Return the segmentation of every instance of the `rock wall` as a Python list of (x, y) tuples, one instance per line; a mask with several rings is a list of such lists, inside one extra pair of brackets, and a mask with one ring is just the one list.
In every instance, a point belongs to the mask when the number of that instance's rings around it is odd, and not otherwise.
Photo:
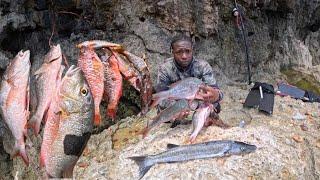
[[(235, 81), (243, 82), (247, 80), (247, 72), (244, 45), (241, 32), (237, 26), (231, 12), (234, 7), (233, 1), (211, 0), (160, 0), (156, 1), (146, 0), (117, 1), (113, 0), (92, 1), (88, 0), (0, 0), (0, 77), (10, 60), (22, 49), (31, 49), (32, 73), (39, 68), (47, 51), (50, 43), (60, 43), (64, 54), (70, 64), (76, 64), (79, 52), (74, 45), (85, 40), (100, 39), (122, 44), (130, 51), (140, 56), (146, 55), (154, 81), (158, 66), (171, 56), (169, 45), (172, 37), (178, 34), (186, 34), (191, 36), (195, 44), (195, 56), (207, 60), (214, 68), (219, 82), (226, 94), (227, 102), (224, 110), (234, 110), (233, 103), (245, 97), (239, 97), (238, 88), (227, 87)], [(238, 5), (243, 13), (253, 76), (253, 81), (264, 81), (274, 83), (283, 77), (280, 70), (290, 68), (313, 75), (316, 81), (320, 81), (320, 0), (280, 0), (238, 0)], [(247, 169), (253, 168), (254, 171), (243, 172), (240, 177), (231, 173), (224, 176), (220, 174), (212, 177), (219, 178), (257, 178), (267, 179), (268, 175), (273, 174), (272, 178), (306, 179), (319, 178), (319, 148), (318, 144), (319, 138), (319, 118), (310, 124), (311, 129), (303, 142), (296, 142), (291, 140), (294, 133), (303, 136), (296, 122), (294, 132), (287, 128), (287, 123), (292, 123), (286, 112), (264, 121), (264, 117), (258, 117), (260, 123), (252, 126), (247, 130), (255, 137), (242, 136), (245, 130), (235, 128), (230, 130), (226, 133), (214, 127), (208, 129), (208, 134), (217, 138), (228, 138), (233, 137), (240, 141), (248, 139), (253, 143), (259, 143), (262, 150), (260, 154), (247, 156), (246, 159), (253, 158), (252, 163), (258, 164), (254, 169), (249, 162), (245, 167)], [(134, 163), (124, 159), (126, 153), (139, 152), (145, 148), (145, 143), (153, 143), (157, 139), (150, 138), (121, 152), (110, 150), (114, 145), (100, 145), (108, 153), (96, 161), (103, 161), (102, 167), (116, 162), (115, 168), (127, 166), (135, 167)], [(5, 178), (10, 179), (17, 175), (22, 178), (33, 178), (37, 176), (32, 169), (25, 169), (19, 160), (9, 161), (9, 156), (1, 151), (0, 160), (0, 168)], [(94, 164), (87, 169), (77, 170), (76, 177), (81, 177), (86, 173), (88, 178), (110, 176), (114, 179), (120, 179), (116, 175), (119, 171), (110, 172), (101, 167), (101, 171), (96, 172), (97, 168)], [(131, 179), (136, 177), (137, 172), (133, 168), (128, 172), (123, 172), (119, 175), (128, 175)], [(196, 171), (198, 179), (211, 177), (210, 173)], [(218, 168), (219, 162), (212, 161), (203, 166), (206, 169), (213, 166)], [(99, 145), (91, 143), (88, 148), (103, 152)], [(186, 136), (186, 131), (177, 129), (168, 138), (184, 132), (182, 136)], [(149, 177), (163, 177), (155, 170), (151, 170)], [(265, 162), (275, 161), (280, 163), (261, 164), (259, 157), (264, 157)], [(232, 158), (225, 163), (242, 162), (241, 158)], [(292, 150), (294, 158), (289, 162), (286, 154)], [(172, 174), (171, 179), (177, 178), (188, 179), (190, 174), (178, 177)], [(114, 155), (118, 156), (109, 162), (105, 162), (105, 158)], [(293, 102), (284, 102), (285, 106), (280, 108), (290, 108)], [(319, 107), (309, 106), (310, 111), (318, 111)], [(148, 150), (148, 152), (158, 152), (159, 148)], [(277, 123), (284, 118), (288, 119), (285, 123)], [(181, 142), (182, 137), (176, 137), (177, 143)], [(276, 157), (272, 157), (272, 152), (279, 153)], [(34, 148), (39, 151), (39, 141)], [(281, 145), (285, 147), (281, 150), (276, 150)], [(282, 130), (287, 130), (287, 134), (282, 134)], [(236, 170), (243, 170), (243, 167), (237, 167)], [(270, 152), (266, 150), (271, 143)], [(92, 139), (104, 136), (100, 134)], [(190, 163), (182, 167), (189, 168)], [(293, 167), (284, 167), (288, 163)], [(34, 94), (33, 85), (30, 90)], [(297, 109), (304, 106), (297, 105)], [(295, 163), (302, 163), (301, 167)], [(164, 144), (165, 140), (157, 145)], [(86, 166), (85, 163), (77, 166)], [(245, 96), (246, 92), (239, 95)]]
[[(78, 0), (58, 1), (33, 0), (17, 1), (2, 0), (0, 5), (1, 9), (0, 32), (0, 68), (2, 72), (9, 61), (20, 49), (31, 49), (33, 62), (41, 61), (42, 56), (48, 50), (49, 40), (52, 34), (52, 43), (60, 43), (68, 60), (74, 63), (77, 58), (78, 51), (73, 47), (76, 43), (89, 39), (102, 39), (123, 44), (131, 51), (139, 55), (146, 54), (149, 60), (154, 78), (157, 68), (154, 64), (161, 63), (170, 56), (170, 40), (174, 35), (183, 33), (191, 36), (195, 42), (196, 56), (209, 61), (211, 65), (221, 69), (230, 80), (246, 81), (246, 63), (244, 47), (241, 32), (237, 27), (231, 11), (234, 6), (233, 1), (207, 0), (196, 1), (192, 0), (185, 1), (181, 0), (143, 1), (134, 0), (130, 1), (113, 1), (109, 0), (97, 1)], [(293, 67), (301, 67), (307, 69), (319, 65), (320, 61), (319, 41), (320, 13), (320, 1), (295, 1), (291, 0), (277, 1), (266, 0), (262, 1), (243, 0), (238, 2), (240, 8), (244, 14), (244, 18), (250, 57), (254, 80), (259, 80), (268, 73), (279, 73), (280, 68)]]

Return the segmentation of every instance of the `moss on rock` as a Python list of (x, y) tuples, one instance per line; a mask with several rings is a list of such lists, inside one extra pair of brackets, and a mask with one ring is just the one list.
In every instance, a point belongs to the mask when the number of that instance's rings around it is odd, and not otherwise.
[(312, 91), (317, 94), (320, 94), (320, 82), (316, 80), (316, 78), (311, 74), (304, 73), (297, 70), (291, 69), (282, 69), (281, 72), (282, 73), (285, 75), (288, 83), (298, 87), (304, 90)]

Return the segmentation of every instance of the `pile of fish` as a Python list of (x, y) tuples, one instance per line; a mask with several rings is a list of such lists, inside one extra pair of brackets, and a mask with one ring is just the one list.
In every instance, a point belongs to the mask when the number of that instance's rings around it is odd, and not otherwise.
[(176, 82), (170, 86), (168, 90), (162, 91), (152, 95), (153, 103), (152, 101), (151, 107), (156, 106), (164, 100), (176, 100), (165, 109), (160, 112), (157, 116), (153, 118), (151, 123), (148, 123), (147, 127), (142, 131), (144, 138), (150, 130), (164, 122), (174, 121), (180, 118), (183, 114), (191, 111), (195, 111), (192, 118), (193, 130), (192, 134), (190, 136), (189, 140), (191, 143), (194, 142), (197, 136), (203, 127), (211, 124), (213, 120), (210, 115), (215, 113), (215, 109), (211, 103), (204, 102), (201, 96), (197, 96), (200, 89), (199, 87), (204, 84), (200, 79), (193, 77), (189, 77)]
[[(60, 45), (52, 45), (49, 51), (45, 56), (42, 66), (34, 73), (36, 81), (35, 83), (36, 97), (30, 97), (29, 93), (30, 85), (30, 51), (20, 51), (10, 63), (7, 68), (2, 79), (0, 89), (0, 115), (2, 116), (5, 132), (0, 134), (4, 135), (3, 142), (5, 150), (12, 157), (20, 155), (27, 166), (29, 163), (25, 145), (25, 140), (28, 136), (28, 128), (32, 129), (35, 135), (39, 135), (41, 123), (45, 124), (42, 141), (40, 156), (40, 166), (45, 168), (47, 177), (52, 178), (68, 178), (72, 177), (74, 167), (82, 153), (91, 134), (94, 125), (99, 125), (101, 121), (99, 106), (102, 100), (108, 101), (107, 115), (114, 119), (116, 114), (117, 106), (122, 93), (122, 76), (136, 89), (141, 92), (142, 106), (142, 114), (147, 112), (151, 101), (152, 91), (152, 85), (149, 70), (144, 59), (137, 56), (127, 51), (120, 45), (104, 41), (95, 40), (84, 42), (76, 46), (80, 49), (80, 55), (78, 61), (78, 67), (71, 66), (62, 77), (65, 68), (62, 64), (62, 53)], [(30, 98), (36, 98), (36, 105), (31, 116), (29, 114), (29, 106)], [(100, 58), (94, 50), (102, 47), (106, 55)]]
[[(148, 112), (152, 94), (152, 83), (150, 73), (147, 64), (144, 59), (137, 56), (125, 50), (121, 45), (99, 40), (94, 40), (90, 41), (86, 41), (77, 45), (80, 50), (80, 56), (78, 62), (78, 66), (82, 69), (92, 91), (95, 105), (95, 116), (94, 121), (95, 125), (100, 125), (100, 115), (99, 107), (102, 97), (108, 104), (107, 111), (107, 115), (113, 119), (115, 118), (118, 103), (122, 93), (122, 84), (123, 78), (129, 82), (134, 88), (140, 92), (141, 100), (141, 113), (144, 114)], [(105, 55), (100, 58), (95, 52), (94, 49), (103, 48)]]
[(179, 162), (198, 159), (210, 158), (219, 157), (223, 157), (233, 155), (241, 155), (250, 153), (256, 151), (256, 146), (237, 141), (225, 140), (221, 140), (217, 141), (212, 141), (201, 143), (189, 145), (182, 145), (182, 146), (171, 144), (167, 144), (167, 151), (154, 155), (142, 156), (128, 157), (136, 162), (139, 167), (139, 179), (141, 179), (149, 170), (153, 165), (160, 163), (170, 163)]

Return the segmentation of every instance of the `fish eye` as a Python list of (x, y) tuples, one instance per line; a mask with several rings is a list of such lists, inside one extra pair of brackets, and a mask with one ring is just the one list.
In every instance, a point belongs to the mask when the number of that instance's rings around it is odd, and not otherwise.
[(83, 89), (82, 87), (80, 91), (82, 96), (86, 96), (88, 93), (88, 89), (83, 87)]

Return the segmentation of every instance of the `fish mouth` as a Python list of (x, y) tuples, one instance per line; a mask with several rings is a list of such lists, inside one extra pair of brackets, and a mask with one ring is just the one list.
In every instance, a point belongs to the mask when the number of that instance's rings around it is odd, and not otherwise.
[[(56, 44), (58, 45), (53, 45), (49, 47), (53, 50), (50, 51), (50, 56), (53, 56), (52, 58), (48, 59), (51, 60), (48, 62), (52, 62), (55, 61), (61, 57), (62, 56), (60, 44)], [(54, 56), (52, 55), (56, 55)]]
[(30, 50), (27, 50), (23, 52), (23, 50), (21, 50), (18, 54), (20, 58), (26, 59), (27, 57), (29, 60), (30, 56)]
[(79, 72), (77, 71), (80, 71), (80, 68), (75, 66), (76, 65), (71, 65), (69, 69), (67, 71), (65, 75), (65, 76), (70, 77), (71, 77), (75, 74)]

